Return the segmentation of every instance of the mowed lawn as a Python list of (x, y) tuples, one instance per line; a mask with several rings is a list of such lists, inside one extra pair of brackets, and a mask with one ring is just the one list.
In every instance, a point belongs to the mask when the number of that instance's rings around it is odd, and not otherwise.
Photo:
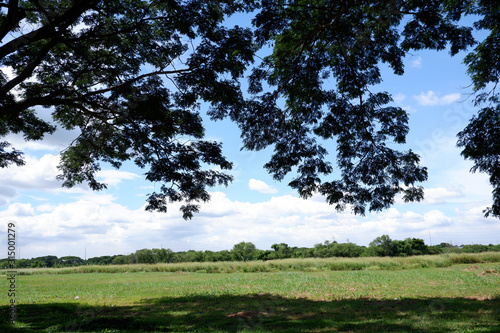
[(456, 265), (444, 268), (424, 268), (401, 270), (370, 270), (348, 271), (236, 273), (221, 274), (152, 272), (19, 275), (16, 279), (17, 323), (14, 327), (6, 324), (8, 317), (7, 281), (3, 275), (0, 285), (3, 295), (0, 300), (2, 320), (0, 332), (235, 332), (242, 331), (259, 332), (500, 332), (500, 263)]

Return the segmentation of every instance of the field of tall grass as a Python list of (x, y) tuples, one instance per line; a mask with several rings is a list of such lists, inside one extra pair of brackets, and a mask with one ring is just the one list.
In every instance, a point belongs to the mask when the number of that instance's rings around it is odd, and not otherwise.
[(112, 265), (102, 266), (95, 265), (64, 268), (49, 268), (19, 269), (17, 275), (50, 274), (91, 273), (155, 272), (187, 272), (210, 273), (257, 272), (280, 272), (301, 271), (305, 272), (326, 271), (384, 270), (395, 270), (434, 267), (448, 267), (454, 264), (500, 263), (500, 252), (485, 252), (476, 254), (450, 254), (403, 257), (375, 257), (353, 258), (317, 258), (238, 262), (221, 262), (153, 264)]
[[(218, 332), (222, 333), (239, 332), (433, 332), (491, 333), (500, 331), (500, 264), (498, 255), (481, 254), (398, 258), (331, 259), (311, 260), (286, 260), (266, 262), (199, 264), (103, 266), (76, 267), (72, 269), (48, 269), (24, 270), (16, 279), (17, 316), (15, 325), (0, 321), (0, 332), (26, 333), (37, 332), (126, 332)], [(9, 298), (0, 298), (0, 318), (8, 318)], [(6, 291), (9, 287), (9, 280), (0, 278), (0, 289)], [(232, 274), (208, 274), (210, 270)]]

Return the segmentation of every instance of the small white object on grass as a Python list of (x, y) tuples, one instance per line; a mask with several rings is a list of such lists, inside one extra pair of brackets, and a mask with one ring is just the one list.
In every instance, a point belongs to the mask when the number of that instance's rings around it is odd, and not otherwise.
[(79, 298), (79, 296), (77, 296), (76, 295), (75, 300), (78, 300)]

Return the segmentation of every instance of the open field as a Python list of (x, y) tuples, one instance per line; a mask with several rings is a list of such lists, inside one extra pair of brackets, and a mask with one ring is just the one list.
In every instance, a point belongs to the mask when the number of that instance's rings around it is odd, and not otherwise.
[(59, 268), (49, 268), (17, 269), (18, 275), (47, 274), (94, 273), (172, 272), (222, 273), (247, 272), (268, 272), (301, 271), (309, 272), (326, 271), (375, 270), (393, 270), (438, 267), (449, 267), (455, 264), (500, 263), (500, 252), (485, 252), (476, 254), (450, 254), (402, 257), (394, 257), (324, 258), (292, 259), (261, 261), (235, 262), (199, 262), (159, 264), (108, 265), (95, 265)]
[[(14, 328), (4, 323), (8, 317), (8, 297), (0, 298), (2, 322), (0, 332), (233, 332), (237, 331), (260, 332), (500, 332), (500, 263), (468, 263), (441, 267), (384, 270), (378, 269), (256, 272), (248, 273), (236, 271), (230, 274), (142, 271), (137, 272), (44, 274), (18, 275), (16, 280), (17, 324)], [(9, 289), (4, 275), (0, 283), (2, 290)]]

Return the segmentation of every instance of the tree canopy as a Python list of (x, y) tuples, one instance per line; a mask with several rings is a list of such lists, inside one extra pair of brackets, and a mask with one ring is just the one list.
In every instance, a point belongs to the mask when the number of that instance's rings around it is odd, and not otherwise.
[[(449, 50), (451, 55), (472, 48), (465, 61), (472, 80), (478, 108), (482, 108), (458, 137), (463, 156), (476, 162), (473, 171), (487, 172), (494, 187), (492, 206), (485, 213), (500, 217), (500, 97), (495, 89), (500, 77), (500, 3), (492, 0), (413, 0), (369, 1), (295, 0), (216, 1), (200, 0), (18, 0), (0, 3), (0, 137), (19, 132), (27, 140), (39, 140), (59, 127), (80, 130), (80, 135), (61, 153), (60, 178), (64, 187), (86, 182), (95, 191), (107, 186), (97, 181), (96, 174), (104, 162), (119, 168), (124, 161), (131, 160), (145, 171), (146, 180), (161, 183), (161, 191), (149, 194), (147, 210), (166, 211), (168, 202), (185, 202), (181, 209), (185, 218), (190, 218), (199, 209), (198, 202), (211, 199), (206, 187), (230, 184), (232, 163), (223, 156), (221, 144), (206, 140), (200, 114), (200, 101), (211, 105), (208, 113), (213, 120), (229, 118), (240, 126), (244, 149), (257, 150), (272, 147), (275, 153), (265, 167), (277, 181), (292, 173), (294, 177), (289, 185), (305, 198), (319, 192), (339, 210), (351, 207), (357, 214), (385, 209), (401, 194), (405, 201), (420, 201), (424, 190), (419, 184), (427, 179), (427, 169), (419, 164), (419, 156), (413, 152), (395, 149), (396, 144), (403, 144), (409, 130), (407, 111), (392, 104), (391, 92), (377, 91), (376, 86), (382, 81), (380, 66), (384, 62), (398, 75), (404, 75), (403, 59), (410, 51), (424, 49)], [(23, 165), (22, 152), (0, 141), (0, 166)], [(254, 17), (250, 27), (227, 26), (226, 17), (243, 11)], [(489, 36), (479, 43), (473, 39), (473, 28), (488, 30)], [(464, 15), (476, 15), (474, 27), (461, 25)], [(335, 141), (336, 151), (328, 151), (323, 143)], [(242, 91), (241, 82), (248, 77), (248, 91)], [(40, 106), (49, 110), (51, 117), (43, 117)]]
[[(149, 194), (147, 209), (165, 211), (169, 200), (187, 202), (182, 208), (184, 217), (191, 217), (199, 207), (194, 203), (210, 199), (206, 187), (221, 184), (227, 185), (233, 178), (224, 171), (233, 166), (222, 154), (220, 143), (203, 140), (204, 129), (198, 109), (198, 101), (220, 102), (239, 90), (238, 80), (253, 57), (251, 30), (237, 27), (230, 29), (221, 24), (225, 16), (248, 7), (231, 1), (214, 1), (60, 0), (56, 1), (13, 1), (2, 5), (0, 65), (14, 68), (14, 77), (8, 77), (2, 72), (0, 94), (0, 135), (23, 133), (26, 140), (37, 140), (54, 131), (56, 125), (69, 129), (79, 128), (82, 132), (62, 154), (60, 168), (63, 185), (70, 187), (86, 181), (94, 191), (103, 189), (107, 185), (97, 182), (95, 175), (104, 161), (118, 168), (124, 161), (131, 160), (146, 170), (146, 180), (162, 183), (161, 192)], [(0, 145), (1, 166), (23, 163), (18, 150), (7, 150), (8, 142)], [(51, 108), (53, 122), (45, 121), (32, 109), (36, 106)], [(33, 28), (24, 32), (26, 23)], [(208, 164), (219, 168), (207, 168)]]

